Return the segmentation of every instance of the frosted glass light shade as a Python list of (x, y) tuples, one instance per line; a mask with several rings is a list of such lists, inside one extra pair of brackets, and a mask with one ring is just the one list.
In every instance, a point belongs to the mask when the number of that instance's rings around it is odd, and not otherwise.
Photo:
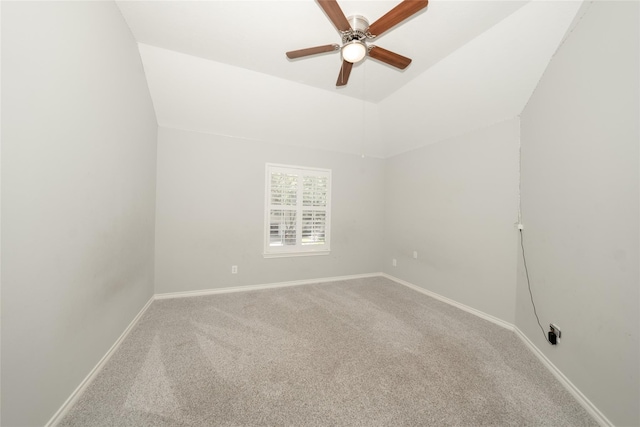
[(362, 60), (366, 55), (367, 49), (365, 45), (361, 41), (355, 40), (343, 46), (341, 50), (342, 57), (346, 62), (356, 63)]

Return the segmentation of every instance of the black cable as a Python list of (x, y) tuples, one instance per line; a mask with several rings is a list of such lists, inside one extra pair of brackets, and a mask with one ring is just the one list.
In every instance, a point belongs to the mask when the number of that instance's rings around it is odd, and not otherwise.
[(544, 338), (547, 342), (551, 343), (547, 337), (543, 327), (540, 322), (536, 309), (531, 289), (531, 285), (528, 270), (525, 253), (523, 235), (522, 229), (519, 229), (520, 233), (520, 239), (522, 251), (523, 261), (526, 275), (530, 297), (537, 322), (542, 332)]

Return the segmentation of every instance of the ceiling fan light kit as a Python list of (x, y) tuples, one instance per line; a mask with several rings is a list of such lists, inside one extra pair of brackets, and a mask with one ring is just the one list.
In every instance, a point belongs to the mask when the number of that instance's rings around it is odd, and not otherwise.
[(367, 49), (366, 45), (362, 41), (354, 40), (344, 45), (341, 49), (342, 56), (343, 60), (354, 64), (359, 62), (363, 60), (367, 53)]
[(370, 25), (364, 16), (355, 15), (347, 18), (351, 29), (342, 32), (342, 45), (341, 52), (343, 60), (354, 64), (363, 60), (367, 53), (368, 49), (364, 41), (367, 37), (366, 31)]
[(428, 5), (428, 0), (404, 0), (371, 25), (365, 17), (358, 15), (354, 15), (347, 18), (344, 14), (336, 0), (316, 0), (340, 33), (342, 40), (342, 46), (335, 44), (326, 45), (286, 52), (287, 57), (293, 59), (328, 52), (340, 50), (342, 59), (342, 64), (336, 86), (342, 86), (346, 85), (353, 64), (360, 62), (367, 56), (397, 68), (404, 69), (411, 63), (411, 59), (374, 45), (368, 45), (366, 40), (371, 40), (420, 11)]

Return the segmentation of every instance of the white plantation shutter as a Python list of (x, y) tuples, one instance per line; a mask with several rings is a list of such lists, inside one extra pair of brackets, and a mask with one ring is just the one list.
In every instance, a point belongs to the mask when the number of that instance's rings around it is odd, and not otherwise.
[(296, 211), (298, 196), (298, 175), (283, 171), (272, 173), (270, 177), (270, 190), (269, 225), (269, 246), (275, 247), (290, 246), (295, 246), (297, 243), (297, 211)]
[(329, 250), (331, 170), (266, 164), (266, 184), (265, 256), (282, 256), (320, 254), (326, 254)]
[(326, 243), (327, 209), (328, 184), (329, 180), (327, 176), (309, 175), (303, 175), (302, 180), (303, 197), (302, 200), (302, 237), (301, 241), (302, 245), (322, 245)]

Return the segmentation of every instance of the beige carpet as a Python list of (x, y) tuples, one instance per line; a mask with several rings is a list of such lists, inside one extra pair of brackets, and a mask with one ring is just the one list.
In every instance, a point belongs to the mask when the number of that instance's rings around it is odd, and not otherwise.
[(155, 301), (113, 357), (60, 424), (64, 426), (407, 426), (538, 426), (570, 426), (597, 425), (513, 333), (384, 278), (372, 278), (258, 291)]

